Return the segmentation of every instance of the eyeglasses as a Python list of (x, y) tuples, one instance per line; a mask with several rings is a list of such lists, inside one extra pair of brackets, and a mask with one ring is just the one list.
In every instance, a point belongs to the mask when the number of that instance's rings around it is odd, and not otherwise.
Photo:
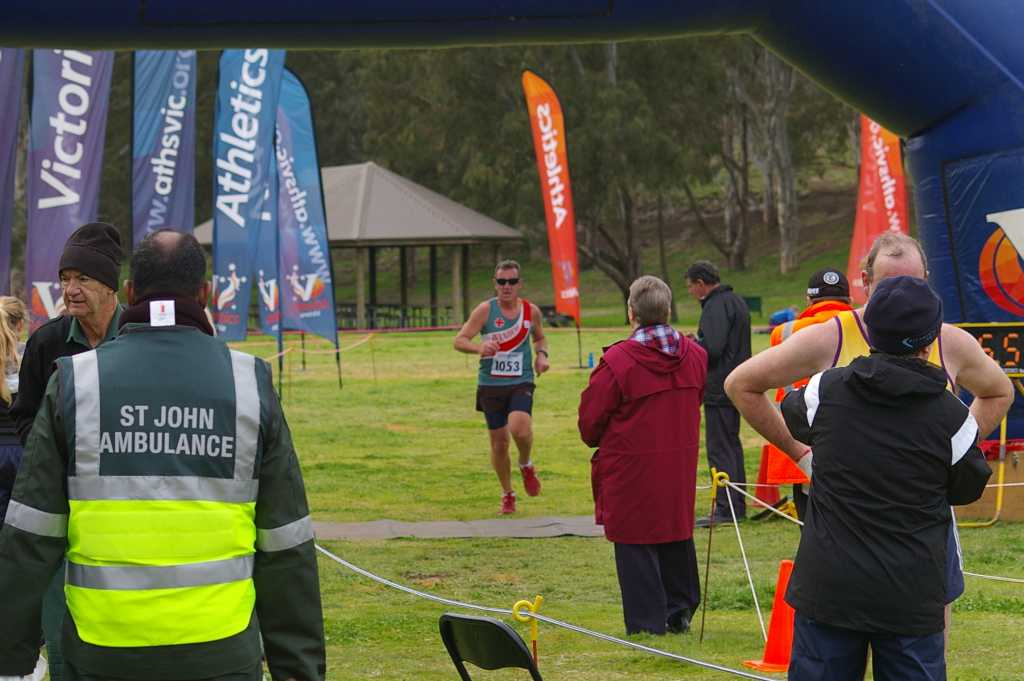
[(509, 285), (513, 286), (519, 283), (520, 278), (516, 277), (517, 278), (495, 278), (495, 281), (498, 286), (502, 286)]

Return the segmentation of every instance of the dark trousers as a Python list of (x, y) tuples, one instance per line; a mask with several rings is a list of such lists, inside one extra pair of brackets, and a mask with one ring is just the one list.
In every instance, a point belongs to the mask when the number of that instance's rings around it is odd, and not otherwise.
[(795, 617), (793, 646), (788, 675), (788, 681), (861, 681), (864, 676), (869, 646), (872, 654), (872, 667), (875, 681), (946, 681), (943, 631), (924, 636), (903, 636), (854, 631), (820, 624), (798, 613)]
[(792, 485), (793, 496), (793, 500), (796, 510), (798, 519), (802, 521), (805, 520), (809, 496), (805, 490), (805, 486), (801, 483)]
[(665, 634), (667, 619), (682, 612), (688, 619), (700, 603), (700, 587), (694, 543), (692, 539), (656, 544), (614, 544), (616, 565), (621, 594), (626, 631), (630, 634), (643, 632)]
[[(739, 412), (732, 405), (705, 405), (705, 426), (707, 458), (710, 466), (728, 474), (730, 481), (739, 484), (744, 484), (746, 480), (743, 451), (739, 436), (740, 424)], [(731, 497), (737, 517), (745, 517), (746, 510), (745, 497), (733, 490), (720, 488), (717, 492), (714, 516), (731, 519), (727, 494)]]
[[(244, 671), (200, 679), (183, 679), (180, 681), (262, 681), (263, 670), (261, 661), (257, 661), (252, 667)], [(137, 681), (135, 679), (90, 674), (77, 669), (70, 663), (64, 662), (64, 681)]]

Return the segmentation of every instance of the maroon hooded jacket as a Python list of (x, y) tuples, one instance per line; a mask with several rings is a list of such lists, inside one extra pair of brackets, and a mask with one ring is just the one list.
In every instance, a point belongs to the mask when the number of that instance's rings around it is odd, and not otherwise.
[(584, 443), (598, 449), (591, 461), (596, 523), (604, 525), (607, 540), (628, 544), (651, 544), (678, 541), (692, 538), (701, 405), (707, 370), (707, 354), (698, 344), (683, 336), (677, 357), (628, 339), (607, 347), (581, 398), (578, 426)]

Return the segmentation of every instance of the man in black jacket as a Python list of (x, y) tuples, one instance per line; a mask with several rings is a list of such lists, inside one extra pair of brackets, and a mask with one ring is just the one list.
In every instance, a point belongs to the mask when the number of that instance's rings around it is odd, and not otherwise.
[[(120, 265), (124, 256), (118, 230), (110, 224), (96, 222), (83, 225), (72, 234), (64, 246), (59, 263), (58, 274), (62, 292), (63, 314), (43, 324), (30, 335), (25, 348), (19, 374), (19, 390), (11, 411), (22, 445), (26, 443), (34, 421), (42, 403), (46, 387), (58, 358), (83, 353), (116, 337), (121, 309), (117, 296)], [(47, 593), (43, 608), (43, 629), (47, 647), (50, 677), (54, 681), (60, 681), (62, 677), (61, 626), (66, 610), (63, 586), (65, 569), (61, 564)]]
[(855, 359), (850, 365), (814, 375), (804, 389), (789, 394), (782, 403), (782, 414), (793, 436), (813, 449), (799, 461), (812, 483), (807, 515), (786, 600), (796, 611), (790, 681), (833, 681), (862, 679), (870, 645), (875, 679), (934, 681), (946, 678), (943, 633), (950, 504), (966, 504), (980, 497), (991, 472), (977, 445), (978, 425), (966, 406), (946, 388), (945, 372), (926, 361), (942, 323), (942, 303), (924, 280), (901, 275), (880, 282), (863, 314), (872, 355)]
[[(717, 267), (708, 261), (697, 261), (688, 268), (686, 275), (689, 293), (701, 303), (702, 311), (696, 340), (706, 350), (708, 357), (708, 370), (704, 395), (706, 448), (709, 465), (728, 474), (731, 481), (742, 485), (746, 481), (743, 451), (739, 436), (740, 416), (725, 392), (723, 387), (726, 376), (740, 364), (751, 357), (751, 331), (749, 310), (742, 298), (734, 293), (731, 286), (721, 284)], [(717, 522), (731, 519), (727, 494), (731, 496), (737, 517), (745, 517), (745, 497), (728, 490), (719, 490), (713, 515), (696, 520), (697, 527), (707, 527)]]

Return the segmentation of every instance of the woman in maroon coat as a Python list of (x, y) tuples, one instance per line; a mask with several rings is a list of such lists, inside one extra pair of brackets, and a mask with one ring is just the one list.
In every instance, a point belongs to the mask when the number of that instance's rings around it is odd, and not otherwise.
[(643, 276), (631, 284), (628, 308), (635, 329), (630, 338), (609, 346), (581, 396), (578, 425), (584, 443), (599, 449), (591, 460), (596, 522), (604, 526), (606, 538), (613, 542), (627, 633), (647, 632), (657, 634), (685, 631), (700, 600), (696, 555), (692, 540), (701, 403), (707, 368), (706, 351), (667, 324), (672, 293), (666, 284), (654, 276)]

